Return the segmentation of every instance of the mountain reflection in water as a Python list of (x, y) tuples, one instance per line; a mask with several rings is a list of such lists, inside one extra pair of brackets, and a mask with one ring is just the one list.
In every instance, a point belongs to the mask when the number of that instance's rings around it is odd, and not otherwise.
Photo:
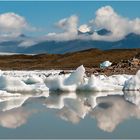
[[(2, 127), (9, 128), (17, 128), (22, 126), (28, 124), (28, 120), (30, 117), (39, 113), (43, 110), (43, 112), (50, 113), (54, 113), (58, 118), (71, 123), (72, 124), (79, 124), (84, 118), (89, 117), (95, 119), (97, 122), (97, 126), (102, 130), (107, 132), (111, 132), (114, 131), (117, 126), (125, 120), (130, 118), (133, 117), (139, 119), (140, 117), (140, 111), (139, 107), (129, 102), (124, 99), (123, 92), (114, 93), (110, 92), (108, 93), (104, 92), (96, 93), (83, 93), (79, 92), (80, 93), (55, 93), (45, 94), (48, 96), (38, 96), (24, 95), (20, 97), (1, 97), (0, 100), (0, 124)], [(36, 107), (35, 104), (37, 104), (41, 107)]]

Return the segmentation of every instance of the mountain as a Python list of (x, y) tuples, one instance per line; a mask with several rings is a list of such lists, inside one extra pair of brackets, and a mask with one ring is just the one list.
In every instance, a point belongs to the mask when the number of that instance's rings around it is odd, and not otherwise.
[(101, 29), (97, 31), (96, 30), (97, 34), (102, 35), (108, 35), (112, 32), (106, 29)]
[(129, 34), (123, 39), (119, 41), (112, 42), (106, 41), (101, 41), (85, 40), (81, 40), (63, 41), (64, 42), (47, 41), (41, 42), (24, 50), (26, 54), (27, 53), (42, 53), (46, 52), (54, 54), (59, 53), (57, 54), (62, 54), (70, 52), (74, 52), (88, 49), (93, 48), (97, 48), (103, 50), (113, 49), (134, 48), (140, 48), (140, 35), (133, 34)]
[[(134, 48), (140, 48), (140, 35), (134, 34), (135, 33), (130, 33), (121, 40), (112, 42), (108, 41), (104, 41), (86, 40), (80, 40), (80, 39), (68, 41), (51, 41), (41, 40), (29, 37), (23, 34), (18, 36), (14, 38), (10, 38), (9, 40), (4, 40), (3, 42), (0, 38), (0, 52), (23, 53), (34, 53), (32, 54), (47, 53), (45, 52), (52, 54), (62, 54), (71, 52), (75, 52), (92, 48), (97, 48), (102, 50), (115, 49), (123, 49), (129, 48), (127, 49)], [(105, 29), (102, 29), (97, 31), (96, 32), (101, 35), (106, 35), (111, 33), (111, 32)], [(80, 36), (81, 35), (84, 34), (88, 36), (89, 35), (94, 34), (94, 32), (88, 32), (84, 33), (78, 32)]]

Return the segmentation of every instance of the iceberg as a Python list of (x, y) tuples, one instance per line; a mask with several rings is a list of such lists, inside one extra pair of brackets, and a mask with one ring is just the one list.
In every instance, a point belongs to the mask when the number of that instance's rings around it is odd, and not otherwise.
[(4, 75), (0, 76), (0, 89), (3, 90), (10, 92), (19, 92), (26, 91), (24, 92), (29, 91), (33, 90), (22, 81), (19, 79), (15, 77), (7, 76), (2, 76)]
[(25, 81), (26, 84), (30, 84), (43, 83), (44, 81), (42, 78), (36, 75), (31, 76), (33, 75), (29, 76)]
[(82, 66), (81, 66), (77, 68), (73, 73), (64, 75), (58, 75), (47, 77), (44, 81), (46, 85), (49, 89), (51, 91), (53, 90), (68, 91), (70, 92), (78, 90), (83, 91), (93, 91), (97, 92), (106, 91), (122, 91), (125, 81), (129, 79), (132, 76), (124, 75), (115, 75), (107, 77), (108, 76), (101, 75), (97, 76), (93, 75), (91, 77), (87, 77), (85, 74), (85, 68)]
[(99, 92), (104, 91), (102, 92), (109, 91), (113, 91), (122, 90), (123, 86), (121, 85), (118, 84), (120, 83), (113, 83), (113, 79), (105, 77), (103, 78), (105, 79), (100, 79), (99, 75), (97, 78), (95, 75), (92, 75), (88, 80), (87, 84), (82, 84), (79, 86), (79, 90), (81, 90), (92, 91)]
[(79, 67), (71, 74), (69, 75), (61, 75), (51, 76), (47, 78), (46, 78), (45, 82), (46, 86), (50, 89), (48, 90), (53, 90), (68, 91), (76, 91), (76, 90), (78, 86), (79, 85), (84, 81), (85, 69), (83, 66), (83, 65)]
[(136, 74), (136, 75), (131, 77), (131, 78), (126, 81), (125, 82), (123, 90), (130, 91), (140, 91), (140, 69)]
[(104, 61), (104, 62), (100, 64), (100, 68), (103, 68), (101, 69), (106, 68), (112, 65), (113, 64), (109, 61)]
[(85, 73), (85, 69), (83, 65), (80, 65), (76, 70), (71, 73), (67, 74), (59, 75), (60, 71), (61, 70), (39, 71), (0, 71), (0, 95), (1, 95), (9, 93), (19, 94), (24, 93), (24, 94), (29, 93), (35, 94), (36, 93), (40, 93), (52, 91), (74, 92), (77, 91), (92, 91), (97, 92), (116, 91), (120, 91), (125, 90), (123, 91), (130, 90), (140, 90), (140, 71), (138, 71), (136, 75), (128, 75), (124, 74), (120, 75), (115, 75), (109, 76), (101, 75), (95, 76), (97, 75), (91, 75), (91, 77), (87, 77)]
[[(43, 86), (41, 84), (39, 87), (39, 85), (28, 85), (23, 81), (19, 78), (15, 77), (2, 75), (1, 77), (0, 75), (0, 90), (6, 91), (12, 93), (32, 93), (30, 92), (36, 93), (41, 91), (41, 90), (40, 86)], [(46, 86), (44, 89), (45, 91), (49, 89), (47, 87)]]

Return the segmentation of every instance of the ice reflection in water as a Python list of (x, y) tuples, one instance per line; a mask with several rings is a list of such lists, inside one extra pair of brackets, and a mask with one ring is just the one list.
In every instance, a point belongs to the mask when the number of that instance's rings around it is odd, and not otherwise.
[[(110, 92), (106, 93), (107, 92), (87, 93), (89, 92), (85, 93), (79, 92), (81, 93), (77, 93), (71, 92), (73, 93), (52, 93), (36, 96), (29, 95), (14, 97), (1, 97), (0, 104), (0, 124), (2, 127), (11, 128), (16, 128), (26, 124), (27, 123), (30, 116), (35, 115), (40, 112), (40, 108), (33, 107), (29, 108), (32, 103), (36, 103), (46, 110), (53, 110), (56, 115), (56, 116), (65, 121), (71, 122), (73, 124), (77, 124), (79, 123), (87, 116), (96, 120), (99, 128), (107, 132), (112, 132), (120, 123), (129, 118), (134, 117), (139, 119), (140, 117), (140, 111), (139, 107), (126, 100), (125, 99), (123, 95), (125, 93), (121, 92), (115, 93), (114, 92)], [(46, 113), (50, 113), (52, 112), (46, 111)]]

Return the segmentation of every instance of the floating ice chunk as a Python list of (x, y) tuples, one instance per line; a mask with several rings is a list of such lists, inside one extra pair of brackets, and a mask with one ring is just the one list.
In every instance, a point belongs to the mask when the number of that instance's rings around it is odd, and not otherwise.
[(0, 71), (0, 90), (13, 93), (27, 93), (45, 92), (49, 90), (52, 91), (60, 90), (61, 91), (67, 91), (71, 92), (78, 90), (100, 91), (116, 91), (116, 90), (120, 91), (124, 86), (124, 90), (139, 90), (140, 88), (140, 72), (138, 72), (136, 76), (122, 75), (115, 75), (107, 77), (108, 76), (101, 75), (97, 76), (93, 75), (90, 77), (86, 77), (85, 73), (85, 69), (82, 65), (70, 74), (60, 75), (59, 76), (58, 71), (30, 71)]
[(104, 62), (100, 64), (100, 68), (105, 68), (111, 66), (113, 64), (109, 61), (104, 61)]
[(122, 90), (123, 86), (116, 84), (112, 83), (109, 78), (107, 78), (100, 80), (100, 77), (95, 77), (97, 76), (92, 75), (89, 79), (87, 84), (82, 84), (77, 88), (80, 90), (94, 91), (98, 92), (105, 91), (103, 92), (108, 91), (115, 91), (120, 90), (118, 91)]
[(61, 76), (54, 76), (46, 78), (45, 83), (47, 87), (48, 87), (50, 91), (54, 91), (58, 90), (63, 91), (75, 91), (76, 89), (76, 85), (64, 85), (64, 81), (66, 78), (66, 76), (62, 75), (63, 76), (59, 75)]
[(64, 84), (66, 85), (70, 85), (77, 84), (75, 85), (79, 84), (83, 82), (83, 80), (85, 73), (85, 69), (83, 65), (82, 65), (76, 69), (66, 80), (65, 78)]
[(26, 79), (28, 80), (25, 80), (26, 85), (27, 84), (30, 84), (43, 83), (43, 79), (35, 75), (31, 76), (30, 76)]
[(126, 81), (132, 77), (131, 75), (127, 75), (123, 74), (124, 75), (113, 75), (108, 77), (108, 81), (109, 79), (110, 83), (113, 83), (115, 85), (119, 85), (124, 86), (125, 82)]
[(89, 78), (88, 83), (88, 84), (84, 86), (81, 87), (81, 89), (89, 90), (94, 91), (101, 91), (102, 89), (101, 85), (102, 85), (101, 81), (99, 80), (101, 79), (99, 79), (93, 75)]
[(125, 82), (123, 90), (130, 91), (140, 91), (140, 70), (135, 74), (137, 75), (132, 76), (130, 79)]
[(77, 68), (76, 71), (71, 74), (67, 76), (68, 75), (60, 75), (47, 77), (45, 81), (46, 86), (50, 89), (48, 90), (54, 90), (69, 91), (76, 91), (77, 87), (77, 85), (82, 83), (83, 81), (84, 76), (85, 72), (85, 68), (82, 66), (81, 66)]
[(2, 90), (12, 93), (22, 93), (37, 92), (41, 91), (37, 89), (36, 86), (34, 86), (26, 85), (23, 81), (16, 77), (6, 76), (0, 76), (0, 90)]
[[(38, 95), (42, 95), (43, 91), (44, 92), (48, 94), (49, 88), (47, 87), (46, 86), (44, 83), (39, 83), (31, 85), (32, 89), (35, 89), (32, 91), (37, 91), (35, 92), (39, 94)], [(31, 91), (31, 93), (32, 93), (32, 92)], [(42, 94), (40, 94), (40, 93), (41, 93)]]
[(17, 78), (9, 76), (0, 76), (0, 89), (3, 90), (10, 92), (14, 92), (27, 91), (31, 90), (31, 88), (27, 86), (24, 82)]

